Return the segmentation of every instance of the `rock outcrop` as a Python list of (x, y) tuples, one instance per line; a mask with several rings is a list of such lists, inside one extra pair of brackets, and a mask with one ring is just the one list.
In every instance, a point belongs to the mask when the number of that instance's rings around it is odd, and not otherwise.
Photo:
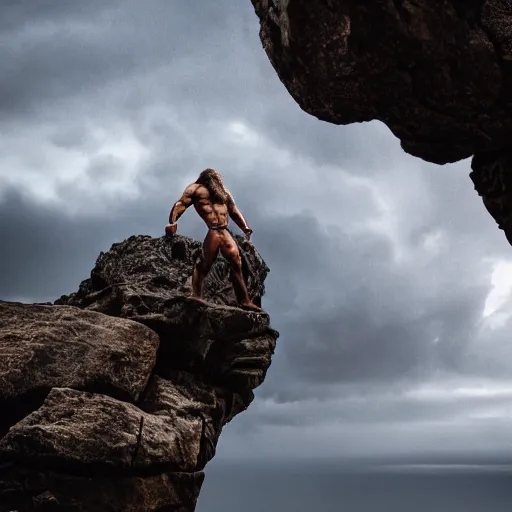
[(345, 124), (375, 120), (383, 121), (399, 139), (405, 152), (440, 165), (474, 156), (471, 177), (486, 206), (510, 241), (512, 237), (512, 190), (508, 176), (512, 173), (510, 141), (512, 132), (512, 3), (508, 0), (304, 0), (251, 0), (261, 23), (260, 36), (266, 53), (284, 85), (303, 110), (325, 122)]
[[(254, 389), (263, 382), (279, 334), (270, 327), (268, 314), (238, 309), (228, 278), (228, 264), (220, 257), (205, 284), (205, 304), (189, 299), (192, 268), (201, 251), (201, 244), (181, 236), (156, 239), (139, 235), (114, 246), (100, 255), (89, 279), (82, 282), (77, 292), (49, 304), (0, 303), (0, 463), (0, 512), (56, 511), (69, 512), (136, 512), (193, 511), (204, 476), (203, 469), (214, 454), (222, 427), (251, 403)], [(251, 299), (260, 305), (268, 269), (252, 245), (237, 236)]]

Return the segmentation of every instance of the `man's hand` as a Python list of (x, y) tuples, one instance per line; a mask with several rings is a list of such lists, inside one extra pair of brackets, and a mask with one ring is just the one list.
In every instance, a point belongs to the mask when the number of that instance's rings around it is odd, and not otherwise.
[(174, 224), (168, 224), (165, 229), (165, 232), (166, 236), (171, 237), (175, 235), (177, 230), (177, 225), (176, 223)]
[(244, 230), (244, 234), (246, 235), (246, 238), (249, 242), (251, 237), (253, 230), (249, 228), (248, 228)]

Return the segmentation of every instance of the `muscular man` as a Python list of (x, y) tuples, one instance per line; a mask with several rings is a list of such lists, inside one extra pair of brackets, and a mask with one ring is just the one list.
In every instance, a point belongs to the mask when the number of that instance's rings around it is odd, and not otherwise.
[(209, 229), (203, 245), (203, 259), (195, 266), (192, 281), (193, 297), (200, 300), (202, 298), (204, 280), (216, 259), (219, 252), (227, 259), (231, 266), (231, 279), (237, 300), (242, 307), (257, 311), (262, 310), (250, 301), (242, 273), (241, 258), (237, 245), (227, 228), (229, 217), (239, 226), (249, 241), (252, 232), (241, 213), (238, 209), (230, 193), (224, 187), (221, 174), (213, 169), (205, 169), (200, 175), (196, 182), (186, 187), (181, 198), (174, 204), (169, 216), (169, 224), (166, 228), (167, 235), (175, 235), (177, 227), (177, 221), (190, 205), (194, 205), (196, 211), (204, 221)]

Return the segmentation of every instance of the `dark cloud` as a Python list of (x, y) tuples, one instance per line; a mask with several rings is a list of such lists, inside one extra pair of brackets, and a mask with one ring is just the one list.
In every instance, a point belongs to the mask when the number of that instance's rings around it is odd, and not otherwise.
[[(205, 113), (205, 108), (214, 109), (221, 105), (224, 110), (226, 95), (237, 103), (239, 115), (248, 109), (244, 94), (239, 85), (243, 82), (248, 90), (254, 90), (258, 84), (253, 83), (254, 69), (242, 67), (243, 61), (232, 56), (247, 57), (247, 44), (242, 38), (250, 20), (240, 16), (240, 11), (248, 12), (226, 1), (209, 5), (195, 0), (186, 4), (151, 0), (143, 5), (135, 1), (122, 2), (111, 0), (107, 2), (88, 2), (78, 6), (65, 6), (59, 1), (38, 3), (8, 2), (0, 7), (0, 16), (7, 28), (0, 32), (1, 50), (0, 70), (3, 78), (0, 90), (0, 109), (4, 114), (13, 115), (21, 112), (46, 111), (50, 106), (57, 109), (67, 107), (65, 102), (88, 98), (91, 110), (115, 107), (111, 102), (114, 98), (117, 107), (128, 114), (130, 109), (138, 109), (151, 103), (168, 102), (178, 105), (182, 102)], [(230, 55), (219, 44), (226, 34), (232, 34)], [(257, 35), (253, 31), (251, 54), (264, 62), (261, 52), (255, 52)]]
[[(92, 0), (86, 3), (64, 2), (57, 0), (42, 0), (36, 3), (26, 0), (4, 0), (0, 7), (0, 28), (4, 31), (9, 30), (13, 33), (17, 33), (26, 28), (30, 29), (39, 23), (77, 20), (92, 16), (99, 11), (101, 12), (101, 7), (107, 5), (100, 0)], [(110, 0), (109, 5), (116, 4)]]
[(80, 280), (86, 278), (100, 250), (110, 243), (108, 231), (114, 231), (113, 222), (108, 219), (72, 219), (57, 210), (32, 203), (17, 192), (12, 190), (5, 193), (0, 205), (0, 258), (2, 270), (0, 274), (0, 295), (4, 300), (15, 299), (44, 301), (56, 298), (62, 294), (73, 291)]

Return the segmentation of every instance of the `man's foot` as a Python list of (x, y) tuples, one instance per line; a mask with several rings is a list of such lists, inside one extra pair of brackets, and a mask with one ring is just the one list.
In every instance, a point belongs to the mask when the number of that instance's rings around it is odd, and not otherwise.
[(246, 302), (248, 303), (242, 303), (238, 306), (241, 306), (239, 307), (246, 310), (258, 312), (262, 312), (263, 310), (251, 302)]

